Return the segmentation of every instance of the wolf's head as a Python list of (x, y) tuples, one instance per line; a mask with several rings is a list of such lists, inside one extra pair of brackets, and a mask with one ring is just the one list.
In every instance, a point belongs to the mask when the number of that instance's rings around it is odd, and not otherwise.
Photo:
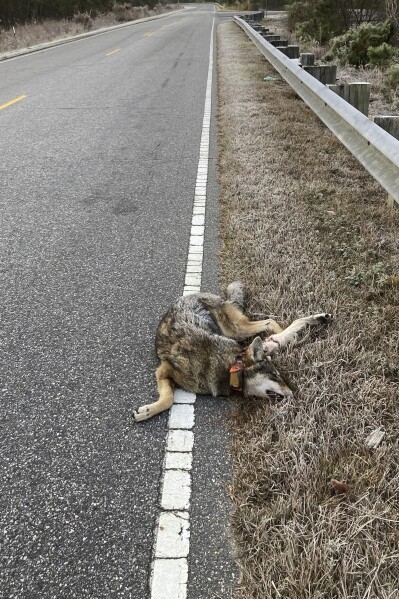
[(292, 392), (287, 383), (277, 369), (264, 352), (261, 337), (256, 337), (247, 349), (243, 357), (244, 368), (243, 375), (243, 391), (245, 396), (254, 396), (264, 398), (268, 397), (282, 399), (292, 397)]

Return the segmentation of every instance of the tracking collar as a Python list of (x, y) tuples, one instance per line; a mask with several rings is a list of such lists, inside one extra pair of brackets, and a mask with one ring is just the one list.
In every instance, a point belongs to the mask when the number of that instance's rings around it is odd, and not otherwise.
[(231, 366), (229, 370), (230, 378), (230, 390), (236, 393), (242, 393), (244, 384), (244, 372), (245, 368), (244, 364), (241, 353), (235, 360)]

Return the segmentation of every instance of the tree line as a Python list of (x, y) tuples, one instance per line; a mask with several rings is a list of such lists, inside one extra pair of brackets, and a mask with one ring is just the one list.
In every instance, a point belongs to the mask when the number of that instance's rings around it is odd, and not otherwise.
[[(48, 19), (70, 19), (75, 15), (81, 13), (86, 13), (94, 18), (100, 13), (110, 12), (115, 4), (115, 0), (0, 0), (0, 28), (8, 28), (17, 24), (35, 21), (42, 21)], [(134, 2), (122, 2), (126, 7), (131, 6), (140, 6), (147, 5), (151, 8), (160, 1), (158, 0), (134, 0)]]
[(391, 24), (392, 31), (390, 37), (398, 42), (399, 34), (399, 0), (233, 0), (229, 3), (234, 4), (238, 10), (283, 10), (287, 12), (289, 29), (300, 39), (314, 40), (323, 45), (333, 37), (364, 24), (372, 24), (387, 21)]

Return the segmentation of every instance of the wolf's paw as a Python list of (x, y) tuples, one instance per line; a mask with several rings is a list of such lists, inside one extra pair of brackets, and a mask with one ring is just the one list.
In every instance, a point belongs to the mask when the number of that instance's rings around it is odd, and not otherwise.
[(323, 324), (327, 324), (331, 322), (333, 318), (332, 314), (328, 313), (324, 313), (316, 315), (315, 316), (314, 318), (317, 320), (318, 323)]
[(151, 406), (149, 405), (140, 406), (137, 410), (133, 411), (133, 419), (137, 422), (143, 421), (149, 419), (152, 415), (151, 410)]
[(268, 360), (271, 360), (270, 354), (271, 354), (277, 351), (280, 347), (280, 343), (276, 340), (275, 341), (272, 337), (268, 337), (268, 338), (264, 340), (262, 345), (264, 353), (265, 353)]

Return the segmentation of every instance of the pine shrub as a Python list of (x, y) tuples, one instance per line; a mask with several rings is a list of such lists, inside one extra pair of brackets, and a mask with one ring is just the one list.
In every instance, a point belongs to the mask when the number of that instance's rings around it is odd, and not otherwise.
[(390, 45), (385, 42), (377, 47), (369, 47), (367, 51), (368, 58), (368, 62), (371, 66), (386, 67), (394, 56), (397, 54), (397, 49)]
[[(369, 52), (371, 48), (375, 49), (382, 46), (385, 43), (387, 47), (392, 34), (392, 24), (388, 21), (385, 22), (374, 24), (369, 23), (363, 24), (357, 28), (353, 28), (342, 35), (333, 39), (331, 43), (330, 51), (325, 57), (326, 60), (336, 59), (342, 64), (350, 64), (356, 66), (364, 65), (368, 64), (370, 59)], [(385, 50), (379, 50), (377, 53), (383, 54)]]

